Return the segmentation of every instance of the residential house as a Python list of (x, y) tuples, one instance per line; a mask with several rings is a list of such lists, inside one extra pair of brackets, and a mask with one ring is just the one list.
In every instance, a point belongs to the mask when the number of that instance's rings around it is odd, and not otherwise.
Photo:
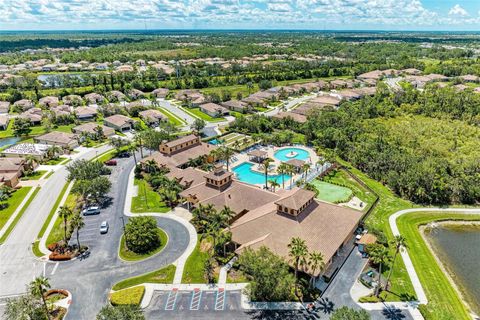
[(69, 116), (71, 115), (72, 107), (71, 107), (67, 105), (58, 105), (60, 106), (53, 107), (50, 109), (56, 117)]
[(62, 100), (64, 104), (74, 106), (81, 106), (83, 101), (81, 96), (77, 95), (69, 95), (64, 97), (63, 96)]
[(167, 96), (169, 92), (169, 89), (165, 88), (158, 88), (154, 90), (153, 89), (152, 94), (157, 98), (165, 99)]
[(87, 102), (88, 104), (92, 104), (97, 105), (95, 104), (102, 103), (105, 99), (105, 97), (103, 95), (96, 93), (89, 93), (84, 96), (84, 98)]
[(17, 101), (12, 105), (17, 109), (18, 109), (22, 111), (25, 111), (34, 107), (34, 103), (30, 100), (26, 99), (22, 99), (22, 100)]
[(460, 76), (459, 78), (466, 82), (469, 82), (476, 83), (480, 81), (480, 77), (473, 75), (462, 75), (464, 76)]
[(289, 118), (296, 122), (300, 123), (304, 123), (307, 122), (307, 118), (305, 115), (297, 113), (290, 112), (286, 111), (288, 112), (280, 112), (273, 116), (273, 118), (280, 119), (285, 119)]
[(116, 131), (121, 131), (119, 132), (128, 131), (132, 129), (133, 129), (135, 122), (134, 120), (126, 116), (117, 114), (118, 115), (113, 115), (108, 117), (104, 119), (104, 125), (108, 127), (112, 128)]
[(5, 185), (13, 188), (18, 184), (19, 180), (23, 173), (25, 169), (25, 159), (18, 157), (9, 157), (7, 158), (0, 158), (0, 185)]
[(0, 101), (0, 114), (8, 114), (10, 109), (10, 102), (6, 101)]
[(34, 137), (34, 142), (39, 144), (54, 145), (59, 146), (66, 149), (73, 149), (78, 147), (78, 136), (75, 134), (57, 131), (53, 131), (40, 136)]
[(168, 119), (163, 113), (158, 110), (154, 109), (150, 109), (139, 112), (139, 116), (147, 125), (152, 126), (158, 126), (159, 123), (163, 121), (168, 121)]
[(3, 156), (10, 158), (32, 156), (39, 160), (41, 160), (45, 157), (48, 146), (43, 144), (24, 143), (21, 143), (10, 146), (1, 152)]
[(74, 112), (78, 120), (90, 120), (94, 119), (97, 115), (97, 109), (89, 106), (90, 107), (78, 107), (74, 109)]
[(10, 119), (8, 115), (0, 115), (0, 130), (6, 130), (10, 121)]
[(89, 122), (82, 124), (71, 129), (74, 134), (82, 135), (83, 134), (88, 136), (91, 138), (96, 138), (99, 132), (99, 128), (105, 137), (109, 137), (115, 135), (115, 130), (112, 128), (93, 122)]
[(109, 92), (108, 91), (107, 96), (108, 100), (113, 101), (124, 101), (126, 98), (125, 94), (122, 93), (122, 92), (115, 90), (113, 90)]
[(144, 97), (145, 95), (145, 93), (137, 89), (131, 89), (128, 93), (128, 97), (131, 99), (136, 100)]
[(247, 103), (243, 101), (237, 100), (231, 100), (221, 103), (222, 106), (228, 109), (233, 111), (242, 113), (246, 113), (250, 111), (250, 109)]
[(45, 107), (50, 108), (55, 107), (59, 105), (59, 101), (58, 97), (52, 96), (47, 96), (40, 99), (39, 100), (39, 105)]
[(212, 117), (220, 117), (229, 114), (229, 110), (226, 108), (220, 105), (213, 103), (206, 103), (200, 105), (200, 110), (205, 113)]
[(39, 108), (31, 108), (24, 112), (19, 115), (20, 119), (21, 118), (29, 119), (32, 125), (40, 125), (43, 117), (43, 111)]
[(181, 90), (176, 93), (175, 98), (176, 100), (180, 100), (181, 101), (186, 102), (192, 106), (196, 107), (197, 106), (206, 102), (206, 98), (197, 90)]

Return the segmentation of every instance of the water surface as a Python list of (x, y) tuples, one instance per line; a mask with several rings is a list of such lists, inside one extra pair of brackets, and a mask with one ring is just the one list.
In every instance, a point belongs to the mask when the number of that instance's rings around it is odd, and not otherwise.
[(439, 258), (453, 274), (455, 282), (461, 289), (465, 293), (468, 303), (475, 313), (480, 314), (480, 226), (456, 225), (443, 225), (433, 229), (427, 236)]

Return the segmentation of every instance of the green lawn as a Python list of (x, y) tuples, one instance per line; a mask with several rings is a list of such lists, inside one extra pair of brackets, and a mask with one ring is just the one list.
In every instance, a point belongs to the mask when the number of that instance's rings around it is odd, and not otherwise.
[(158, 232), (160, 239), (161, 243), (159, 247), (151, 252), (144, 254), (138, 254), (134, 252), (127, 249), (125, 241), (125, 237), (123, 234), (120, 242), (119, 255), (123, 260), (130, 261), (138, 261), (146, 259), (162, 251), (166, 245), (168, 241), (168, 237), (166, 233), (162, 229), (158, 228)]
[(346, 187), (353, 191), (354, 196), (355, 196), (364, 202), (368, 204), (365, 208), (365, 210), (371, 206), (377, 197), (354, 179), (344, 170), (340, 169), (341, 170), (335, 170), (331, 172), (322, 179), (323, 181), (342, 186)]
[(349, 201), (353, 193), (351, 189), (333, 184), (326, 182), (318, 180), (314, 180), (310, 183), (315, 186), (319, 193), (317, 197), (318, 199), (333, 203), (340, 203)]
[(116, 306), (117, 305), (140, 305), (145, 292), (145, 286), (138, 286), (136, 287), (130, 288), (115, 292), (111, 293), (109, 298), (112, 305)]
[(24, 199), (28, 193), (30, 191), (31, 187), (22, 187), (14, 192), (11, 196), (6, 202), (8, 205), (8, 207), (2, 210), (0, 210), (0, 229), (4, 227), (4, 226), (8, 220), (19, 206)]
[(218, 122), (225, 121), (225, 118), (221, 117), (212, 117), (209, 115), (201, 111), (200, 108), (182, 108), (182, 110), (183, 110), (192, 116), (196, 118), (199, 118), (208, 122)]
[[(388, 240), (394, 239), (389, 225), (388, 218), (391, 214), (401, 210), (415, 207), (413, 203), (398, 197), (387, 187), (375, 180), (369, 177), (358, 169), (351, 167), (349, 163), (339, 159), (336, 160), (347, 168), (370, 188), (379, 196), (379, 200), (376, 206), (366, 219), (367, 227), (372, 227), (384, 232)], [(390, 290), (398, 295), (390, 294), (386, 297), (388, 301), (396, 301), (400, 300), (400, 295), (407, 297), (415, 297), (415, 293), (408, 274), (402, 259), (398, 258), (391, 279), (392, 285)], [(383, 274), (387, 276), (386, 269)]]
[(138, 188), (138, 195), (132, 198), (132, 203), (131, 212), (135, 213), (150, 212), (157, 212), (164, 213), (170, 211), (170, 208), (166, 206), (162, 201), (160, 195), (152, 189), (150, 185), (144, 180), (135, 179), (134, 183)]
[[(31, 132), (27, 135), (30, 137), (37, 136), (46, 133), (45, 128), (41, 125), (36, 125), (38, 126), (32, 126), (31, 128)], [(6, 130), (0, 131), (0, 138), (3, 138), (15, 136), (12, 127), (13, 129), (13, 125), (14, 121), (13, 120), (9, 122), (9, 124)], [(51, 131), (59, 131), (64, 132), (71, 133), (71, 128), (75, 125), (61, 125), (63, 126), (53, 127), (52, 126)]]
[(115, 284), (112, 288), (114, 290), (119, 290), (134, 286), (145, 283), (164, 283), (168, 284), (173, 282), (174, 277), (176, 269), (175, 265), (169, 265), (165, 267), (155, 271), (138, 276), (126, 279), (119, 282)]
[(70, 160), (68, 158), (64, 157), (59, 157), (55, 159), (51, 159), (45, 162), (44, 164), (47, 165), (57, 165), (66, 160)]
[(428, 298), (428, 302), (424, 316), (426, 320), (433, 319), (471, 319), (467, 310), (456, 291), (451, 285), (447, 277), (437, 263), (432, 253), (425, 242), (418, 227), (434, 221), (445, 220), (480, 220), (480, 215), (468, 215), (460, 214), (417, 212), (419, 213), (412, 213), (401, 216), (397, 221), (400, 233), (406, 237), (409, 247), (408, 251), (420, 280)]
[(205, 283), (206, 281), (204, 275), (204, 265), (210, 255), (208, 252), (203, 252), (200, 247), (201, 247), (201, 237), (199, 234), (197, 243), (195, 249), (192, 253), (188, 258), (185, 264), (182, 279), (182, 283)]
[(173, 114), (167, 110), (163, 108), (159, 107), (158, 110), (164, 114), (169, 120), (172, 124), (176, 126), (180, 126), (185, 124), (185, 121), (179, 117)]
[[(59, 218), (58, 216), (53, 227), (50, 233), (47, 238), (46, 244), (48, 245), (52, 243), (57, 242), (63, 239), (64, 237), (64, 224), (63, 219)], [(75, 207), (77, 202), (77, 195), (70, 193), (68, 195), (64, 205), (72, 210), (74, 210)], [(63, 196), (63, 193), (59, 198), (60, 200)]]
[[(36, 188), (31, 196), (27, 201), (15, 218), (6, 231), (0, 239), (0, 244), (4, 242), (15, 227), (19, 220), (22, 216), (33, 200), (39, 191), (41, 187), (36, 187)], [(30, 187), (25, 187), (21, 189), (26, 189), (28, 193), (28, 189), (30, 189)], [(6, 222), (2, 224), (2, 228)], [(1, 218), (4, 215), (0, 215)]]
[(30, 180), (38, 180), (48, 171), (42, 170), (38, 170), (33, 172), (29, 175), (25, 175), (21, 177), (22, 182), (23, 181)]
[(105, 152), (101, 154), (96, 156), (92, 161), (95, 160), (100, 162), (103, 163), (109, 160), (110, 160), (116, 156), (116, 150), (114, 149)]

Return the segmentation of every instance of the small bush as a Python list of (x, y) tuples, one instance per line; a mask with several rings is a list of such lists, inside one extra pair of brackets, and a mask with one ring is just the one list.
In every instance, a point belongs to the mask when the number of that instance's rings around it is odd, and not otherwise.
[(360, 298), (359, 301), (361, 303), (374, 303), (381, 302), (381, 300), (374, 295), (368, 295), (370, 296), (365, 296)]
[(140, 305), (140, 304), (145, 292), (145, 286), (136, 286), (138, 287), (129, 288), (114, 292), (110, 296), (110, 301), (114, 306), (121, 305)]
[(69, 254), (63, 254), (55, 252), (52, 252), (49, 256), (49, 260), (54, 261), (65, 261), (73, 259), (71, 258), (73, 257)]

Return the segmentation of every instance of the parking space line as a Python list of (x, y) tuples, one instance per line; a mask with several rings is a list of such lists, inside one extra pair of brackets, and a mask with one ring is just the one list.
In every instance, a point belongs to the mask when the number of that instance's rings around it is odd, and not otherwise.
[(51, 272), (51, 276), (52, 274), (53, 276), (56, 271), (59, 264), (59, 262), (57, 262), (54, 267), (52, 271)]
[(166, 311), (170, 311), (174, 310), (177, 296), (178, 294), (178, 288), (173, 288), (169, 293), (166, 304), (165, 309)]
[(226, 292), (224, 288), (219, 288), (216, 293), (215, 310), (218, 311), (224, 310), (225, 306), (226, 294)]
[(195, 288), (193, 292), (192, 293), (191, 303), (190, 306), (190, 310), (199, 310), (200, 303), (202, 294), (202, 292), (199, 288)]

